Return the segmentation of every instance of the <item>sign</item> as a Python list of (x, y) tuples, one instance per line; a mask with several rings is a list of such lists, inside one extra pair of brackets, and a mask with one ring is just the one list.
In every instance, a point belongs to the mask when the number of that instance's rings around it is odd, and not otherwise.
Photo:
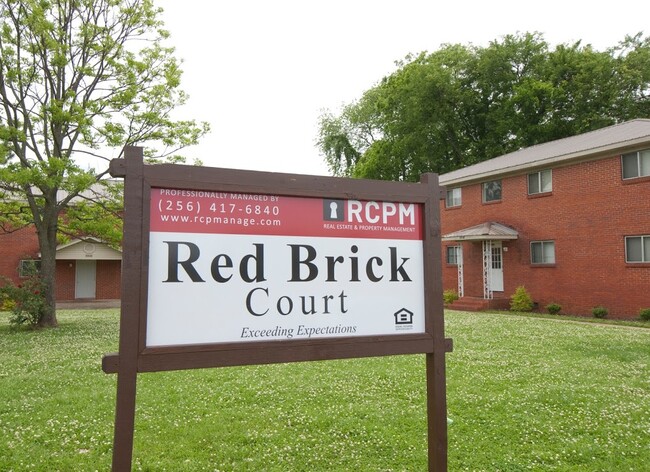
[(150, 214), (147, 346), (160, 346), (269, 340), (290, 340), (335, 337), (386, 335), (405, 332), (420, 333), (425, 332), (422, 223), (422, 204), (331, 199), (151, 188)]
[(119, 353), (106, 354), (101, 361), (105, 373), (118, 373), (112, 471), (131, 471), (135, 422), (137, 374), (144, 372), (407, 354), (426, 354), (426, 366), (429, 471), (446, 471), (447, 447), (446, 422), (445, 353), (451, 351), (451, 340), (445, 340), (442, 298), (439, 202), (443, 193), (434, 174), (425, 174), (419, 183), (373, 181), (175, 165), (144, 165), (142, 148), (125, 147), (125, 159), (111, 160), (110, 175), (125, 178), (124, 232)]

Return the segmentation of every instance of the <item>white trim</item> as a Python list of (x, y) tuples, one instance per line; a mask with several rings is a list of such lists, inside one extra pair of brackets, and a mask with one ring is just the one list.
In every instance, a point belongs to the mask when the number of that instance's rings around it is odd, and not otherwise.
[(464, 274), (463, 257), (462, 244), (458, 246), (457, 261), (457, 272), (458, 292), (458, 296), (462, 298), (464, 295)]
[(491, 277), (492, 255), (492, 240), (485, 240), (482, 245), (483, 249), (483, 285), (484, 299), (493, 299), (493, 293), (491, 287)]
[(85, 260), (89, 259), (98, 260), (122, 260), (122, 252), (109, 246), (97, 238), (85, 238), (83, 239), (77, 239), (65, 244), (61, 245), (56, 248), (56, 260)]

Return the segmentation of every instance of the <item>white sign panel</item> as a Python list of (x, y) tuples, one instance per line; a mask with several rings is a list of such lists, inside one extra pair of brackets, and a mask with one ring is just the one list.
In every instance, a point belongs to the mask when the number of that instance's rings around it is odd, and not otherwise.
[(424, 309), (422, 206), (414, 203), (373, 202), (211, 192), (153, 188), (151, 196), (148, 301), (146, 343), (147, 347), (238, 342), (308, 339), (417, 333), (425, 332)]

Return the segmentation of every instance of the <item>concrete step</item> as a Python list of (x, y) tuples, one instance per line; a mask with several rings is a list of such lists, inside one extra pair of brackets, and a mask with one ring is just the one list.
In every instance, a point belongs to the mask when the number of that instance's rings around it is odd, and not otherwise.
[(446, 306), (446, 307), (450, 309), (464, 311), (475, 311), (498, 310), (505, 310), (509, 308), (509, 299), (503, 298), (484, 299), (480, 297), (463, 297)]

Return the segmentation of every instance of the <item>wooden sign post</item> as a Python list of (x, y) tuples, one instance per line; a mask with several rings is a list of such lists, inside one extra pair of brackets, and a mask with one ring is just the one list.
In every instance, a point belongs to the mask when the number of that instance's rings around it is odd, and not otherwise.
[(451, 340), (444, 339), (438, 177), (426, 173), (419, 183), (372, 181), (173, 165), (144, 165), (141, 148), (126, 147), (124, 159), (111, 161), (111, 176), (125, 178), (124, 235), (119, 353), (105, 355), (102, 364), (105, 373), (118, 373), (113, 459), (113, 471), (131, 471), (138, 373), (171, 370), (422, 353), (426, 358), (429, 471), (446, 471), (447, 463), (445, 352), (451, 351)]

